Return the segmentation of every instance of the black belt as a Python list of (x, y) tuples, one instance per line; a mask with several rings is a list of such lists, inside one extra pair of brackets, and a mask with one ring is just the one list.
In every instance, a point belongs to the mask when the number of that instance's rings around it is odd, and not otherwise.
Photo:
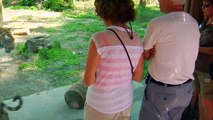
[(181, 84), (177, 84), (175, 85), (171, 84), (167, 84), (157, 81), (154, 79), (149, 75), (148, 75), (146, 79), (146, 83), (150, 83), (148, 82), (153, 83), (154, 83), (161, 86), (166, 86), (171, 87), (180, 86), (191, 82), (192, 80), (193, 79), (189, 79), (185, 82)]

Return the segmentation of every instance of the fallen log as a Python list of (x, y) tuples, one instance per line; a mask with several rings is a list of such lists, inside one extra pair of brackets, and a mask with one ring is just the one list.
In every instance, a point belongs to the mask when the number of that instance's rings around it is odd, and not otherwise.
[(30, 35), (31, 33), (29, 29), (15, 29), (12, 31), (13, 35)]
[(65, 94), (64, 97), (66, 104), (71, 108), (75, 109), (79, 109), (83, 108), (86, 98), (87, 87), (83, 81), (80, 81), (76, 83), (71, 86)]

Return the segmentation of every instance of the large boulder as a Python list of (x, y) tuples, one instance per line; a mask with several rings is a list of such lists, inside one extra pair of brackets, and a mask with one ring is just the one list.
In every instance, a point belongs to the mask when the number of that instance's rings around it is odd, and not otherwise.
[(32, 38), (28, 40), (27, 41), (25, 44), (26, 49), (29, 51), (34, 53), (38, 53), (39, 50), (43, 48), (51, 48), (51, 43), (49, 41), (47, 36), (38, 36), (33, 38)]

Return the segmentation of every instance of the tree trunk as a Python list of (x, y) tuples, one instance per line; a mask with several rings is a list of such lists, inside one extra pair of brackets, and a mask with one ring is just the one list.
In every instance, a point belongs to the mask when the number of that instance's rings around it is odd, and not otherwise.
[(2, 0), (0, 0), (0, 27), (3, 27), (3, 5)]
[(202, 6), (203, 0), (187, 0), (187, 2), (186, 2), (184, 10), (193, 16), (198, 22), (198, 23), (202, 23), (200, 22), (202, 21), (204, 17), (203, 18)]
[(66, 103), (70, 108), (75, 109), (79, 109), (83, 108), (86, 98), (87, 87), (83, 81), (84, 80), (80, 80), (80, 81), (72, 85), (69, 90), (65, 93), (64, 98)]

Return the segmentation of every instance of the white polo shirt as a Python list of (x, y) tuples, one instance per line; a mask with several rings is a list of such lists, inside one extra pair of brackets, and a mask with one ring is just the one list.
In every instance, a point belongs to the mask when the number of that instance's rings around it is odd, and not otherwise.
[(144, 49), (149, 50), (155, 46), (156, 51), (156, 55), (151, 59), (149, 68), (149, 72), (154, 79), (161, 82), (168, 84), (180, 84), (191, 78), (194, 79), (193, 74), (195, 66), (195, 62), (197, 57), (199, 46), (199, 42), (200, 34), (198, 25), (196, 20), (190, 16), (187, 12), (172, 12), (157, 18), (151, 21), (147, 29), (144, 40)]

